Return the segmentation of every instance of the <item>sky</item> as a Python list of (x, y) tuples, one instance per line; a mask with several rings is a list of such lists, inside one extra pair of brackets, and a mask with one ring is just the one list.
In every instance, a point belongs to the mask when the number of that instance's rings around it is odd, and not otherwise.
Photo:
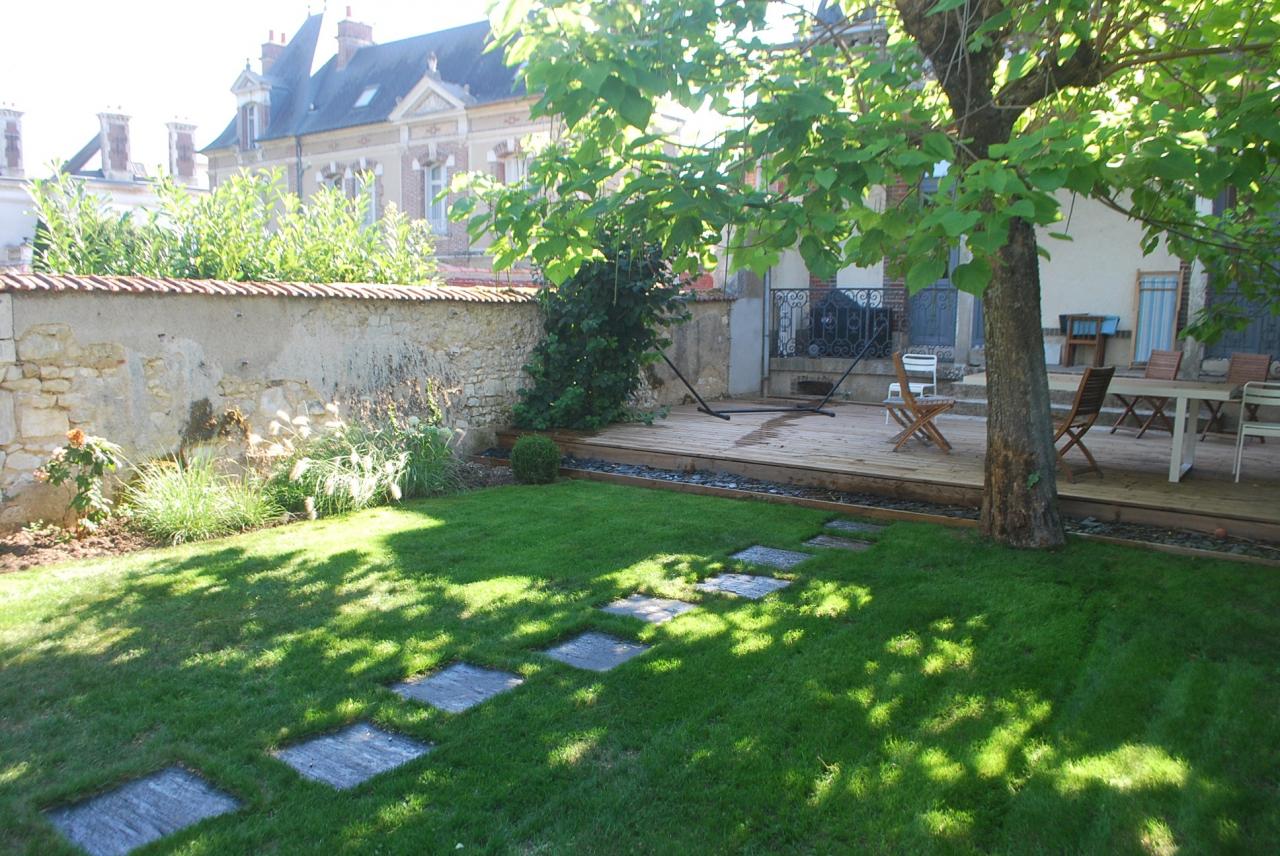
[(159, 165), (167, 169), (167, 122), (178, 119), (195, 123), (198, 149), (213, 140), (235, 113), (235, 100), (229, 89), (248, 57), (257, 70), (260, 47), (271, 29), (290, 38), (310, 13), (325, 11), (324, 27), (316, 53), (316, 69), (336, 51), (336, 25), (350, 5), (354, 19), (373, 25), (374, 41), (385, 42), (485, 19), (489, 0), (356, 0), (326, 3), (316, 0), (225, 0), (197, 4), (188, 0), (1, 0), (6, 37), (0, 55), (0, 104), (23, 111), (24, 161), (28, 176), (46, 175), (50, 161), (67, 159), (98, 133), (98, 112), (119, 110), (131, 116), (132, 157), (154, 175)]

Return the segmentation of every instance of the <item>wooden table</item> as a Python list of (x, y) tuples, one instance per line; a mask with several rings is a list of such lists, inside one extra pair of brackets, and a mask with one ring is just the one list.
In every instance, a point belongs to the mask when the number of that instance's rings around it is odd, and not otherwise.
[[(1178, 483), (1194, 464), (1197, 441), (1197, 423), (1201, 401), (1227, 401), (1240, 397), (1240, 388), (1228, 384), (1197, 381), (1166, 381), (1116, 376), (1109, 385), (1109, 393), (1169, 399), (1174, 409), (1174, 422), (1168, 478), (1169, 482)], [(1075, 392), (1079, 387), (1081, 375), (1049, 374), (1048, 383), (1050, 391)], [(964, 383), (987, 386), (986, 373), (966, 377)]]

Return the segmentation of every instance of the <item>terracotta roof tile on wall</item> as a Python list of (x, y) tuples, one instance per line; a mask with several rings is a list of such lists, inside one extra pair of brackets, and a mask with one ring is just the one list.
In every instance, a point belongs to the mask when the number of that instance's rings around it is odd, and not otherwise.
[(47, 292), (89, 292), (147, 294), (190, 294), (209, 295), (423, 301), (449, 301), (491, 303), (521, 303), (535, 301), (537, 288), (529, 286), (459, 285), (316, 284), (308, 283), (234, 282), (230, 281), (112, 276), (84, 276), (0, 273), (0, 293)]

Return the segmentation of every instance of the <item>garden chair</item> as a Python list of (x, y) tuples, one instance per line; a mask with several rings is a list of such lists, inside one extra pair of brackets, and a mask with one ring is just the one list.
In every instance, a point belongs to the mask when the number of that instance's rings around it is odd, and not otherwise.
[(908, 381), (902, 353), (894, 353), (894, 365), (898, 381), (896, 385), (899, 396), (886, 398), (884, 404), (886, 412), (904, 429), (889, 440), (895, 443), (894, 452), (899, 451), (913, 436), (926, 443), (933, 443), (948, 454), (952, 447), (934, 423), (937, 416), (955, 407), (955, 399), (926, 395), (917, 396), (913, 391), (913, 384)]
[[(1236, 453), (1234, 471), (1235, 482), (1239, 483), (1242, 466), (1242, 458), (1244, 439), (1248, 436), (1256, 436), (1263, 440), (1268, 436), (1280, 438), (1280, 422), (1266, 422), (1258, 420), (1257, 410), (1261, 405), (1280, 407), (1280, 383), (1250, 381), (1243, 386), (1241, 401), (1242, 406), (1241, 417), (1237, 431)], [(1246, 421), (1245, 412), (1254, 414)]]
[[(917, 396), (921, 396), (930, 391), (936, 395), (937, 379), (937, 367), (938, 359), (936, 354), (914, 354), (908, 353), (902, 355), (902, 361), (905, 371), (909, 375), (914, 373), (921, 376), (920, 381), (910, 381), (910, 391)], [(901, 381), (895, 381), (889, 385), (887, 395), (889, 399), (900, 397)], [(887, 425), (889, 420), (889, 413), (886, 409), (885, 420)], [(929, 381), (924, 383), (923, 376), (929, 376)]]
[(1078, 447), (1089, 461), (1089, 471), (1097, 472), (1102, 478), (1102, 472), (1093, 456), (1083, 442), (1084, 436), (1098, 419), (1115, 371), (1114, 367), (1087, 367), (1077, 390), (1070, 414), (1055, 428), (1054, 445), (1065, 435), (1070, 439), (1057, 452), (1058, 461), (1062, 466), (1069, 481), (1075, 482), (1074, 475), (1065, 460), (1066, 453), (1073, 447)]
[[(1266, 382), (1269, 376), (1271, 357), (1267, 354), (1238, 352), (1231, 355), (1226, 378), (1227, 385), (1234, 389), (1250, 382)], [(1221, 426), (1225, 405), (1236, 402), (1204, 401), (1211, 414), (1199, 439), (1203, 440), (1215, 425)], [(1257, 421), (1257, 404), (1242, 406), (1240, 417), (1242, 421), (1246, 418)], [(1259, 436), (1260, 441), (1265, 443), (1265, 437)]]
[[(1125, 409), (1112, 427), (1110, 433), (1114, 433), (1130, 415), (1141, 424), (1136, 438), (1141, 438), (1158, 418), (1162, 423), (1161, 428), (1173, 433), (1173, 424), (1164, 411), (1169, 399), (1163, 397), (1139, 396), (1114, 395), (1124, 405)], [(1183, 355), (1180, 351), (1153, 350), (1149, 357), (1143, 379), (1160, 380), (1176, 380)], [(1151, 412), (1144, 422), (1136, 410), (1137, 406), (1144, 403), (1151, 408)]]

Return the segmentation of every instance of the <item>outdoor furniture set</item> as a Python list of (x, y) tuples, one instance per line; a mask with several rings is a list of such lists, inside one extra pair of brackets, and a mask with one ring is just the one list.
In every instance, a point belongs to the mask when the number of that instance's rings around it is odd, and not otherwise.
[[(1153, 351), (1141, 378), (1116, 377), (1114, 367), (1088, 367), (1078, 379), (1073, 376), (1048, 375), (1051, 391), (1075, 391), (1073, 404), (1066, 418), (1056, 421), (1054, 443), (1067, 439), (1056, 451), (1068, 481), (1074, 481), (1076, 475), (1065, 463), (1066, 452), (1077, 447), (1090, 463), (1086, 472), (1103, 473), (1083, 439), (1101, 415), (1107, 394), (1114, 396), (1124, 408), (1111, 428), (1112, 434), (1131, 418), (1137, 425), (1137, 439), (1153, 429), (1168, 431), (1172, 436), (1168, 481), (1176, 483), (1192, 468), (1195, 458), (1197, 425), (1202, 402), (1210, 413), (1199, 439), (1203, 440), (1216, 425), (1220, 426), (1225, 408), (1230, 403), (1240, 404), (1233, 475), (1239, 482), (1245, 437), (1280, 437), (1280, 422), (1264, 421), (1259, 415), (1260, 406), (1280, 407), (1280, 383), (1267, 381), (1271, 358), (1266, 355), (1233, 353), (1224, 383), (1177, 380), (1183, 353), (1172, 351)], [(891, 384), (885, 401), (886, 419), (893, 418), (902, 429), (889, 440), (899, 452), (913, 437), (949, 453), (952, 447), (934, 421), (955, 406), (956, 399), (936, 395), (936, 355), (894, 353), (895, 382)], [(985, 386), (986, 376), (967, 377), (967, 382)]]

